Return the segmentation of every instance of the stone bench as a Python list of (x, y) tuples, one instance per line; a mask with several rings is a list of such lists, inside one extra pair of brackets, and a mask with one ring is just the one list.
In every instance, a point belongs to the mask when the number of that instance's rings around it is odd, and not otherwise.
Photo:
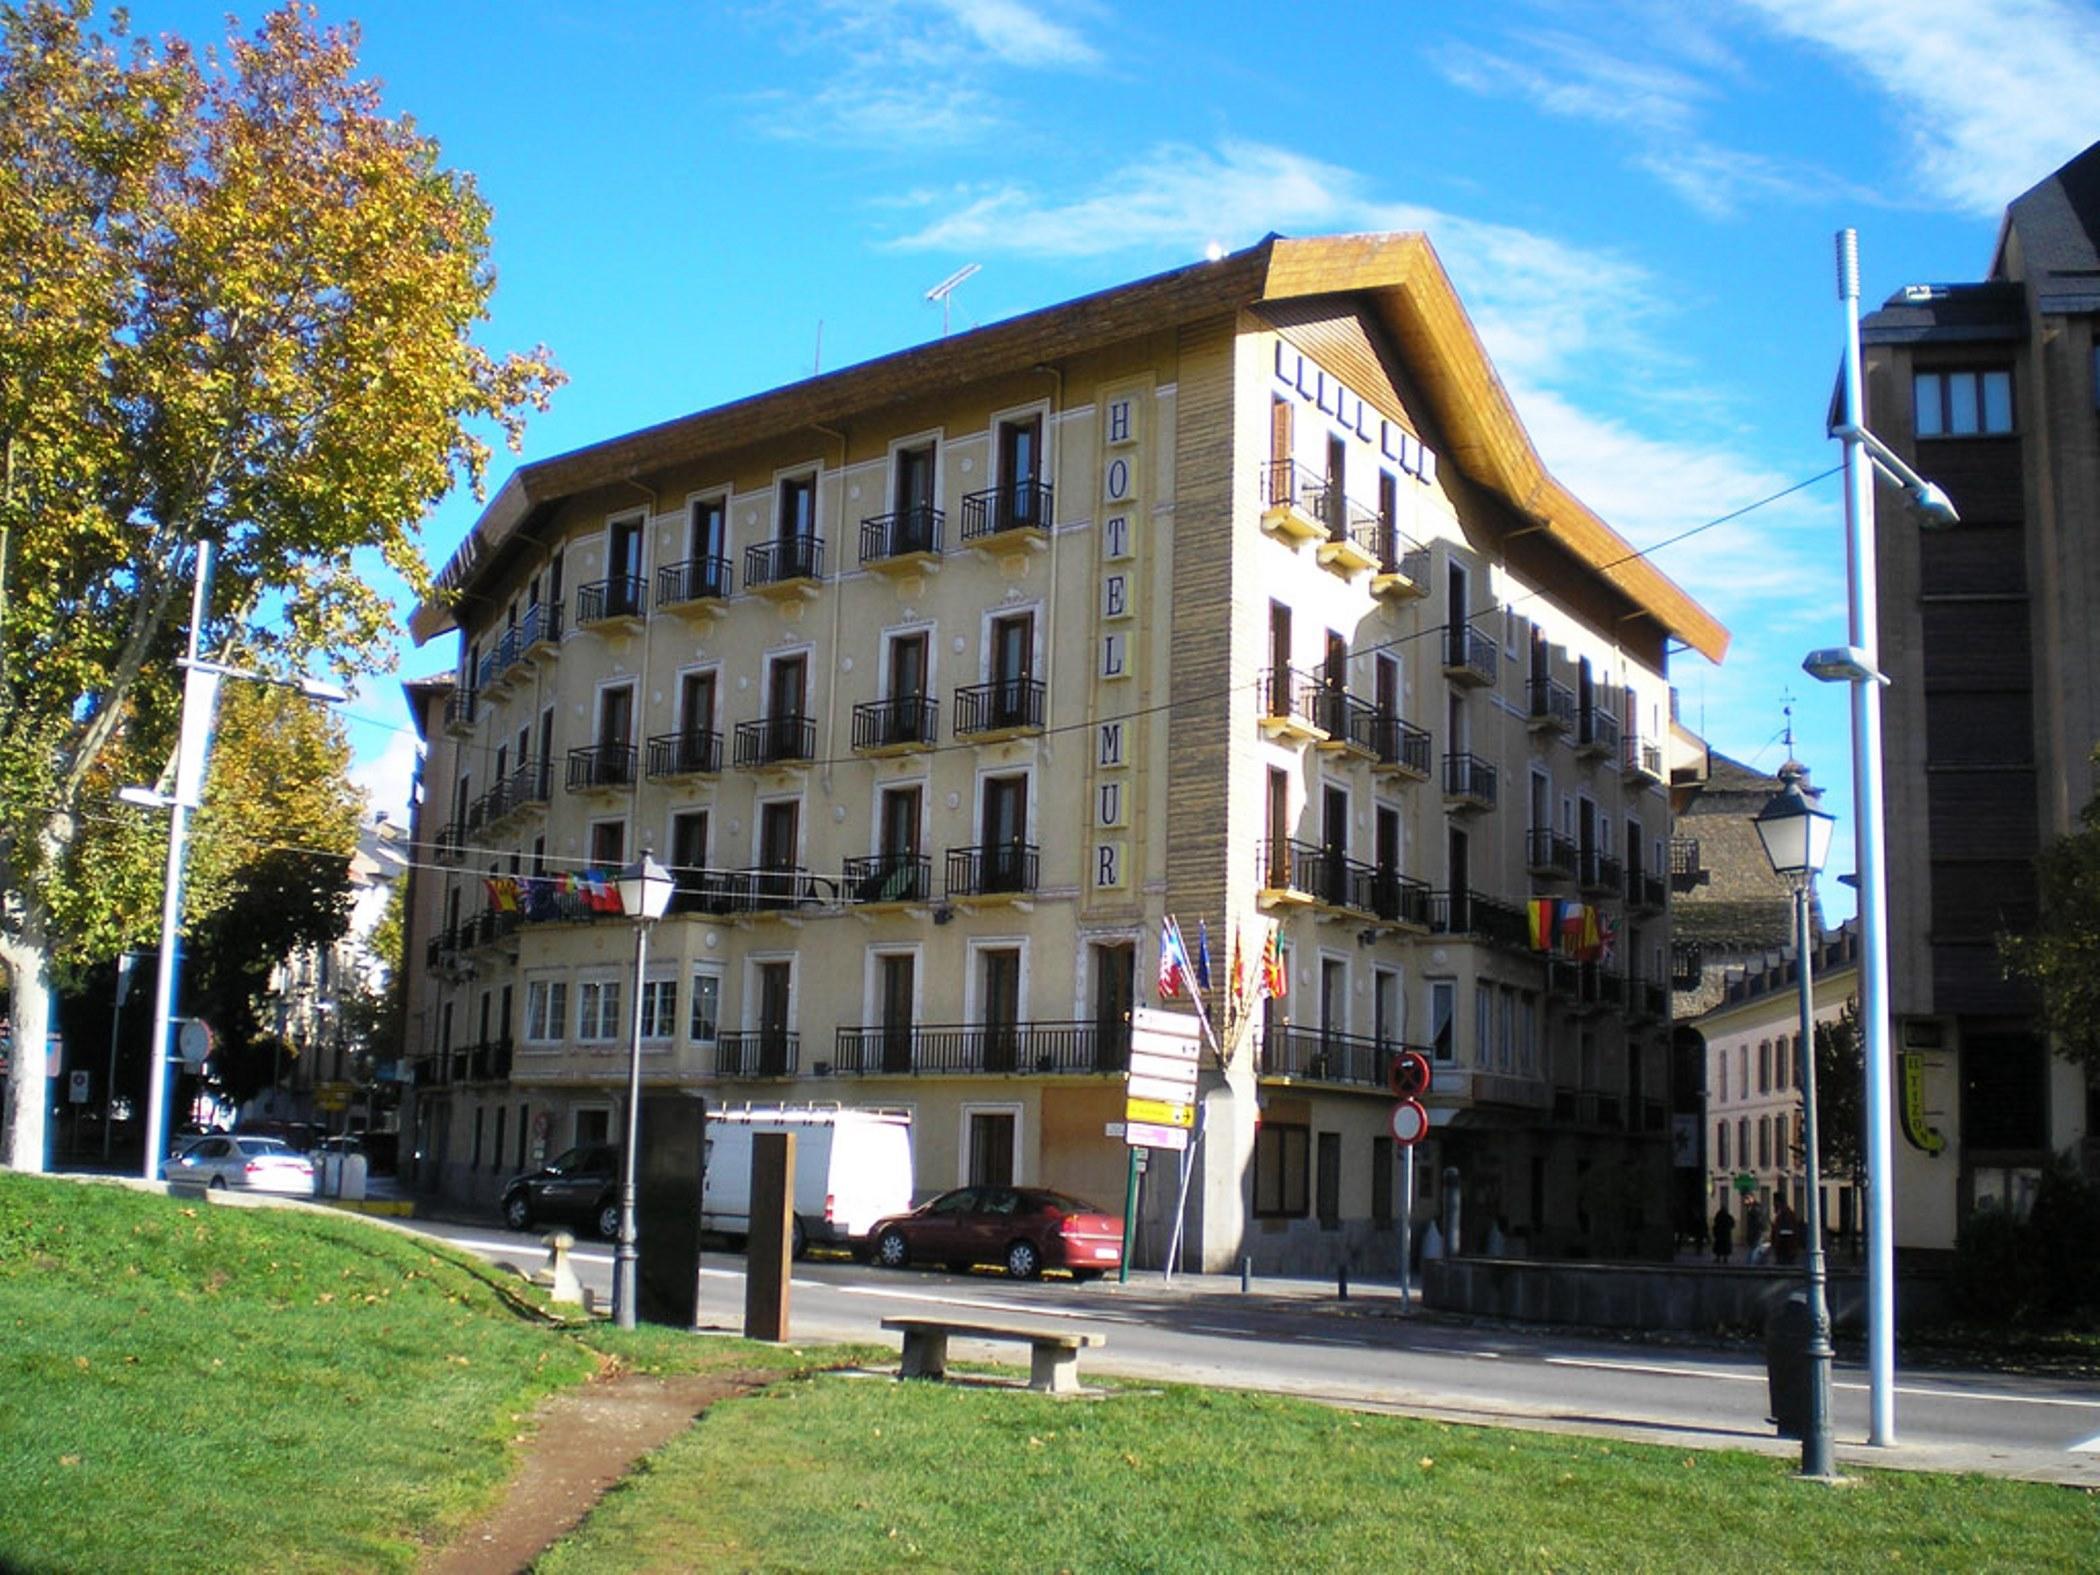
[(903, 1334), (901, 1377), (939, 1379), (945, 1376), (948, 1340), (952, 1337), (990, 1341), (1012, 1341), (1031, 1345), (1030, 1389), (1051, 1394), (1079, 1393), (1078, 1366), (1080, 1350), (1105, 1346), (1106, 1336), (1099, 1333), (1044, 1330), (925, 1317), (895, 1317), (882, 1319), (881, 1328)]

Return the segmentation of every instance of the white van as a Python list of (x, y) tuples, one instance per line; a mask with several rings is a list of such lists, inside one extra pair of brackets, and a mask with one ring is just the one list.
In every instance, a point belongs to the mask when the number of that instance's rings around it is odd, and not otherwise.
[(793, 1251), (799, 1259), (810, 1243), (857, 1244), (880, 1218), (909, 1211), (915, 1186), (909, 1111), (812, 1105), (708, 1109), (701, 1229), (743, 1241), (749, 1234), (752, 1134), (792, 1132), (797, 1137), (793, 1203)]

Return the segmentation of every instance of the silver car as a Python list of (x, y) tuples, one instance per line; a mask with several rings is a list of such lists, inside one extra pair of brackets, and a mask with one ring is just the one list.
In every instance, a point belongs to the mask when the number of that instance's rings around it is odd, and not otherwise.
[(314, 1168), (310, 1159), (282, 1140), (267, 1136), (219, 1133), (195, 1138), (179, 1149), (164, 1165), (164, 1179), (201, 1183), (211, 1188), (235, 1188), (291, 1195), (311, 1195), (314, 1190)]

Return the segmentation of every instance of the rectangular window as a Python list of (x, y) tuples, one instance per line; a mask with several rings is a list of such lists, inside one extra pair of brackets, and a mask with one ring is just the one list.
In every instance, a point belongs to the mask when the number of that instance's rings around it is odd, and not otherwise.
[(1286, 1125), (1264, 1122), (1256, 1132), (1254, 1212), (1257, 1217), (1305, 1217), (1308, 1206), (1309, 1129), (1301, 1125)]
[(1914, 376), (1915, 432), (1918, 438), (2008, 434), (2014, 430), (2011, 377), (2009, 369), (1923, 371)]
[(1725, 1172), (1730, 1166), (1729, 1129), (1727, 1121), (1721, 1121), (1716, 1124), (1716, 1143), (1718, 1167)]
[(1430, 1040), (1435, 1061), (1448, 1063), (1454, 1059), (1455, 984), (1451, 981), (1436, 981), (1431, 984), (1430, 1005)]
[(567, 1013), (567, 987), (565, 979), (537, 979), (528, 981), (524, 1038), (529, 1042), (552, 1042), (563, 1038)]
[(642, 1024), (641, 1031), (643, 1039), (666, 1040), (675, 1037), (677, 1020), (676, 1007), (677, 984), (674, 979), (646, 981), (642, 987), (641, 1006)]
[(625, 864), (625, 820), (607, 820), (593, 823), (590, 828), (590, 863), (600, 868), (616, 870)]
[(1394, 1140), (1390, 1137), (1376, 1135), (1373, 1139), (1373, 1160), (1371, 1176), (1371, 1217), (1374, 1225), (1389, 1226), (1394, 1219)]
[(508, 1107), (498, 1106), (495, 1113), (495, 1122), (493, 1142), (491, 1146), (491, 1169), (500, 1171), (503, 1167), (506, 1141)]
[(585, 980), (579, 984), (579, 1012), (576, 1037), (580, 1041), (602, 1041), (617, 1040), (621, 1035), (620, 1022), (621, 980)]
[(1770, 1067), (1771, 1063), (1771, 1046), (1769, 1041), (1761, 1041), (1759, 1046), (1757, 1087), (1760, 1094), (1768, 1093), (1771, 1089)]
[(1758, 1121), (1758, 1164), (1760, 1169), (1770, 1168), (1771, 1161), (1770, 1122), (1769, 1117), (1760, 1117)]
[(780, 482), (777, 538), (783, 540), (806, 540), (814, 535), (816, 478), (813, 474), (796, 477), (785, 478)]
[(713, 973), (696, 971), (692, 978), (688, 1032), (689, 1037), (695, 1044), (713, 1044), (718, 1037), (720, 978)]
[(1323, 1132), (1318, 1135), (1317, 1208), (1319, 1224), (1326, 1229), (1337, 1229), (1340, 1223), (1341, 1155), (1341, 1134), (1334, 1132)]
[(1475, 993), (1474, 1063), (1484, 1069), (1491, 1067), (1493, 1058), (1492, 1037), (1493, 1013), (1493, 991), (1486, 983), (1477, 983)]

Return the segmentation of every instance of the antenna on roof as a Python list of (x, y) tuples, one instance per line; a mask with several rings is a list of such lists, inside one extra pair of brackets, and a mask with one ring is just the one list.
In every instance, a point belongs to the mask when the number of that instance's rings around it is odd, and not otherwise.
[(943, 312), (943, 337), (948, 335), (950, 323), (950, 299), (955, 289), (980, 270), (980, 264), (972, 263), (964, 266), (927, 291), (924, 298), (928, 303), (939, 302)]

